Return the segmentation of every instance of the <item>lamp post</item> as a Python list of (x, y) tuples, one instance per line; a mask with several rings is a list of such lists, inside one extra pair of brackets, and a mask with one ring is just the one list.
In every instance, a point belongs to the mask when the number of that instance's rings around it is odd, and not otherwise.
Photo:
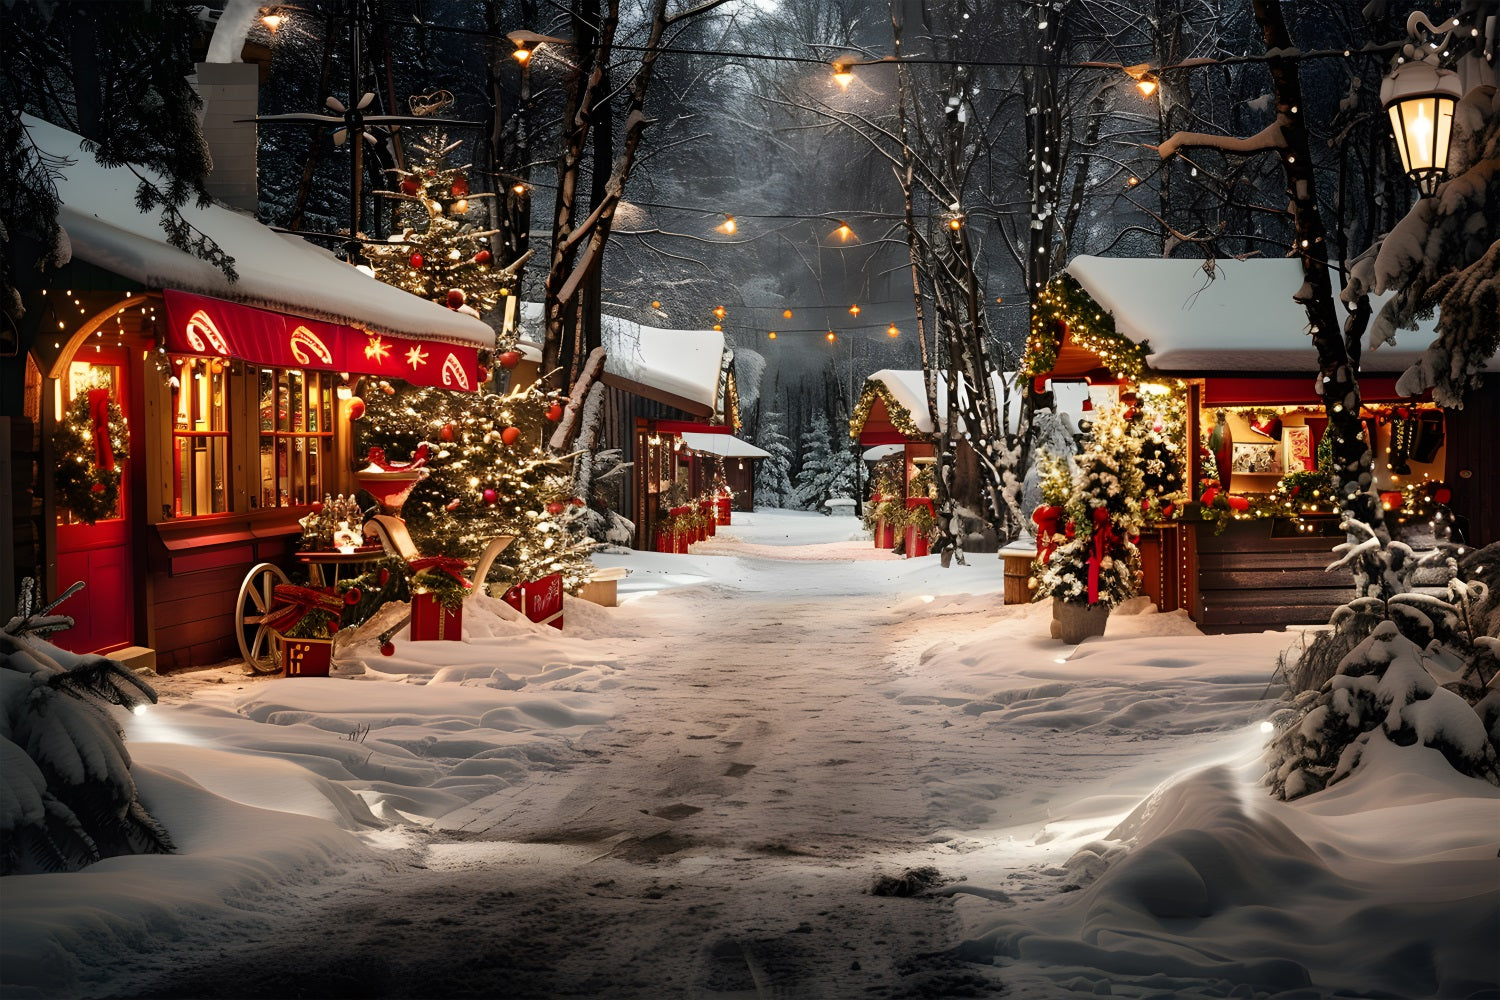
[(1440, 31), (1422, 11), (1411, 13), (1406, 26), (1411, 40), (1403, 47), (1393, 71), (1381, 82), (1380, 101), (1387, 111), (1404, 170), (1425, 198), (1433, 196), (1439, 184), (1447, 178), (1453, 116), (1457, 104), (1465, 93), (1465, 84), (1476, 87), (1487, 73), (1486, 55), (1472, 39), (1487, 40), (1493, 46), (1494, 16), (1490, 14), (1481, 25), (1469, 25), (1470, 48), (1464, 58), (1464, 75), (1442, 64), (1451, 54), (1450, 36), (1459, 35), (1455, 42), (1464, 42), (1459, 17), (1444, 22)]

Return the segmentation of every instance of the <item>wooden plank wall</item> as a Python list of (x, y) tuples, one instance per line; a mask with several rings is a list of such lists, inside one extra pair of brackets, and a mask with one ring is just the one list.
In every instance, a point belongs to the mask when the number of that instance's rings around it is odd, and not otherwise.
[(1355, 596), (1347, 570), (1323, 571), (1334, 560), (1331, 550), (1342, 538), (1307, 534), (1274, 537), (1272, 519), (1232, 522), (1221, 535), (1215, 535), (1210, 527), (1198, 527), (1198, 593), (1195, 618), (1205, 633), (1256, 632), (1296, 624), (1326, 624), (1332, 611)]
[(1445, 411), (1446, 431), (1445, 480), (1452, 490), (1452, 509), (1464, 531), (1464, 540), (1475, 547), (1500, 540), (1500, 444), (1496, 441), (1500, 428), (1500, 373), (1486, 376), (1480, 389), (1467, 394), (1463, 409)]

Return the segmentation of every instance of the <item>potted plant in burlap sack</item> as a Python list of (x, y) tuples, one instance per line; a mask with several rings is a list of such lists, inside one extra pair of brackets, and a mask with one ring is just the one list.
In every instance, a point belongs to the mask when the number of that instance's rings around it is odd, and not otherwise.
[(1143, 521), (1138, 499), (1143, 489), (1139, 460), (1139, 437), (1129, 428), (1124, 405), (1101, 410), (1082, 454), (1076, 457), (1071, 489), (1062, 505), (1063, 538), (1045, 563), (1039, 562), (1035, 600), (1053, 598), (1052, 636), (1073, 645), (1088, 637), (1103, 634), (1110, 609), (1136, 593), (1139, 555), (1135, 542)]

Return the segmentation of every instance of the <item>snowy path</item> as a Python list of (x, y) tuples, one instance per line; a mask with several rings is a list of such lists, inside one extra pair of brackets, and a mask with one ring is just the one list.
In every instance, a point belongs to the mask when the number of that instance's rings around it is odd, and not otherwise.
[[(944, 846), (926, 842), (953, 819), (932, 806), (929, 776), (1002, 766), (986, 746), (955, 747), (941, 736), (951, 708), (903, 705), (892, 680), (890, 599), (830, 591), (850, 576), (829, 551), (784, 548), (784, 561), (751, 558), (750, 587), (791, 586), (796, 593), (746, 591), (721, 583), (670, 592), (638, 605), (637, 636), (616, 645), (622, 677), (610, 724), (585, 733), (563, 766), (483, 798), (440, 819), (420, 863), (417, 849), (368, 884), (323, 885), (297, 903), (300, 928), (233, 948), (199, 972), (172, 975), (136, 995), (195, 997), (229, 980), (249, 996), (345, 994), (408, 996), (494, 995), (611, 997), (941, 995), (980, 978), (939, 959), (929, 970), (915, 957), (959, 942), (951, 900), (875, 897), (866, 893), (875, 876), (942, 861)], [(868, 548), (837, 547), (862, 558)]]

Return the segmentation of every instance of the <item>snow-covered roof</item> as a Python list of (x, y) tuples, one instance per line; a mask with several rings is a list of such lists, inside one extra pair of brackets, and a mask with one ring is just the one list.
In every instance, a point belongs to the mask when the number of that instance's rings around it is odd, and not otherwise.
[(696, 452), (734, 458), (763, 458), (770, 457), (769, 452), (731, 434), (691, 432), (683, 431), (680, 436), (685, 446)]
[[(710, 330), (686, 330), (657, 328), (606, 314), (601, 319), (603, 345), (607, 353), (603, 382), (698, 416), (710, 417), (720, 409), (719, 388), (725, 344), (722, 332)], [(521, 322), (533, 328), (522, 336), (528, 342), (541, 340), (542, 303), (522, 302)]]
[(102, 167), (76, 134), (25, 114), (22, 121), (41, 152), (64, 161), (58, 172), (59, 221), (74, 257), (152, 288), (173, 288), (234, 301), (261, 308), (362, 327), (373, 333), (492, 348), (495, 333), (480, 319), (453, 311), (367, 276), (299, 237), (279, 234), (250, 217), (217, 204), (200, 207), (191, 201), (180, 210), (187, 223), (216, 242), (233, 260), (239, 279), (232, 282), (214, 265), (167, 243), (159, 221), (159, 210), (140, 212), (135, 205), (136, 174), (130, 169)]
[[(1078, 257), (1066, 269), (1095, 301), (1113, 315), (1116, 331), (1136, 343), (1147, 342), (1151, 351), (1146, 362), (1157, 372), (1316, 371), (1316, 351), (1308, 334), (1305, 308), (1291, 298), (1304, 283), (1300, 261), (1288, 257), (1216, 260), (1212, 281), (1198, 259)], [(1398, 333), (1398, 345), (1363, 351), (1362, 372), (1401, 372), (1414, 362), (1435, 336), (1433, 319), (1421, 323), (1418, 330)], [(1389, 295), (1371, 296), (1372, 306), (1377, 311)], [(1336, 272), (1331, 272), (1335, 291), (1341, 286)]]
[[(880, 382), (891, 399), (912, 415), (912, 423), (923, 433), (932, 433), (933, 422), (927, 411), (927, 390), (922, 386), (922, 370), (896, 369), (882, 369), (870, 375), (864, 382)], [(1075, 414), (1083, 410), (1083, 400), (1088, 394), (1088, 387), (1060, 382), (1052, 387), (1059, 410)], [(1022, 393), (1016, 390), (1016, 372), (1005, 372), (1004, 381), (1010, 391), (1005, 410), (1007, 429), (1013, 432), (1019, 424), (1022, 411)], [(938, 414), (948, 414), (948, 386), (938, 381)], [(1001, 397), (1002, 374), (997, 372), (990, 375), (990, 381), (995, 382), (995, 398)]]
[(725, 345), (723, 332), (708, 330), (679, 330), (653, 327), (605, 314), (601, 321), (604, 346), (606, 350), (605, 381), (698, 415), (711, 416), (718, 410), (720, 376)]

